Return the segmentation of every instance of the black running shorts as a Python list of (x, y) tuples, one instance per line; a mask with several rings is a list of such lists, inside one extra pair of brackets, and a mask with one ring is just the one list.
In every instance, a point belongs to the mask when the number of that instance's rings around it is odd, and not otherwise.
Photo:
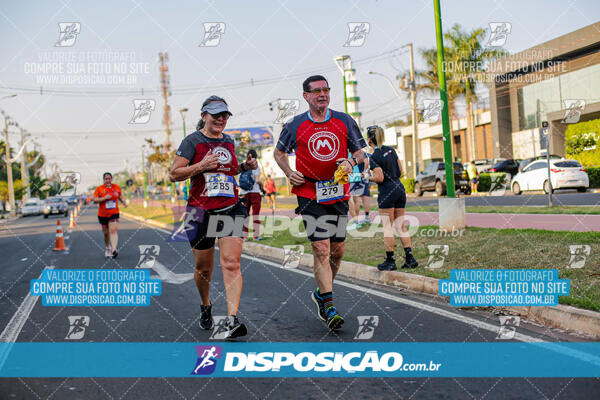
[(402, 183), (398, 180), (389, 182), (383, 185), (379, 185), (378, 202), (378, 206), (380, 209), (399, 208), (405, 208), (406, 204), (406, 194), (405, 189)]
[(188, 207), (187, 213), (195, 209), (195, 219), (188, 221), (192, 228), (186, 231), (190, 244), (193, 249), (202, 250), (213, 248), (216, 238), (229, 237), (227, 236), (243, 237), (243, 227), (247, 218), (247, 208), (239, 201), (235, 205), (225, 210), (220, 211), (206, 210), (199, 208)]
[(102, 217), (98, 216), (99, 223), (104, 227), (107, 227), (109, 224), (109, 222), (119, 222), (119, 212), (108, 217)]
[(348, 212), (349, 208), (348, 201), (339, 201), (332, 204), (322, 204), (308, 198), (297, 196), (298, 206), (294, 212), (302, 216), (303, 221), (308, 238), (311, 242), (329, 239), (332, 242), (341, 242), (345, 241), (346, 233), (346, 229), (348, 222)]

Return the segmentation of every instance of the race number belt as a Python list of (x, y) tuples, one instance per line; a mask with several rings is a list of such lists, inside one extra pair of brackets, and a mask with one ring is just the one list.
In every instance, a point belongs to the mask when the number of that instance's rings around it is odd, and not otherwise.
[(233, 176), (231, 176), (219, 173), (206, 173), (204, 174), (206, 189), (206, 196), (211, 197), (235, 197), (234, 188), (235, 182)]
[(329, 180), (325, 181), (316, 181), (316, 195), (318, 203), (327, 202), (340, 199), (344, 197), (344, 184), (336, 184), (334, 180)]

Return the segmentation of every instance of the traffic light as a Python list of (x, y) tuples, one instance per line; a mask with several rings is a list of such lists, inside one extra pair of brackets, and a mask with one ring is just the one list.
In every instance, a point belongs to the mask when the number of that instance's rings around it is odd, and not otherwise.
[(269, 110), (272, 111), (273, 111), (273, 109), (272, 102), (270, 102), (268, 103), (269, 107)]

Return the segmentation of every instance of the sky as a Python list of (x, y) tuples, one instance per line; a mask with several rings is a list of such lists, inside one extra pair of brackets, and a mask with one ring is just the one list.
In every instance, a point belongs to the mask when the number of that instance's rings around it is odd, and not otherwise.
[[(398, 119), (410, 110), (408, 98), (398, 97), (384, 78), (367, 73), (371, 71), (383, 73), (391, 79), (409, 69), (409, 57), (403, 45), (414, 42), (416, 69), (424, 67), (418, 49), (435, 47), (433, 0), (395, 1), (161, 1), (111, 0), (99, 2), (59, 1), (6, 2), (0, 5), (0, 32), (2, 51), (0, 62), (0, 107), (31, 134), (51, 163), (56, 163), (61, 170), (80, 172), (82, 180), (80, 190), (100, 183), (103, 171), (140, 170), (141, 147), (147, 137), (162, 143), (162, 99), (159, 92), (158, 52), (168, 52), (173, 126), (173, 143), (177, 146), (183, 137), (181, 118), (177, 110), (186, 106), (188, 133), (197, 124), (202, 101), (213, 93), (227, 99), (234, 116), (228, 121), (228, 128), (269, 125), (276, 121), (277, 113), (269, 110), (268, 103), (278, 98), (300, 100), (300, 113), (308, 108), (301, 95), (301, 83), (309, 75), (319, 73), (327, 77), (331, 87), (331, 108), (343, 110), (342, 78), (333, 61), (334, 56), (351, 55), (356, 70), (363, 126)], [(444, 31), (457, 23), (465, 29), (488, 28), (491, 22), (508, 22), (512, 28), (503, 48), (512, 54), (596, 22), (600, 14), (600, 4), (597, 0), (543, 1), (441, 1)], [(348, 23), (368, 23), (369, 30), (361, 46), (344, 46), (349, 36)], [(203, 43), (206, 23), (218, 23), (224, 30), (218, 42)], [(60, 23), (79, 23), (75, 41), (59, 40)], [(148, 119), (135, 114), (134, 100), (154, 100), (155, 106)], [(487, 98), (487, 90), (480, 87), (480, 98)], [(17, 143), (17, 132), (10, 135), (11, 143)], [(17, 97), (1, 98), (16, 93)]]

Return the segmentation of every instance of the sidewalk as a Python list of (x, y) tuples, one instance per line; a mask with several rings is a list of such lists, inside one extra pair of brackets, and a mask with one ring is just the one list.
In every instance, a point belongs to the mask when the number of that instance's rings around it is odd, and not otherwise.
[[(600, 231), (600, 215), (568, 214), (514, 214), (508, 213), (504, 214), (492, 213), (466, 213), (466, 224), (470, 227), (476, 227), (506, 229), (537, 229), (557, 231), (575, 231), (579, 232)], [(438, 225), (438, 212), (409, 212), (405, 215), (416, 217), (421, 226), (428, 225)], [(283, 209), (279, 208), (275, 210), (275, 216), (282, 216), (293, 218), (297, 216), (292, 208)], [(149, 200), (149, 206), (156, 207), (162, 207), (165, 201)], [(262, 206), (260, 215), (271, 216), (272, 214), (271, 210), (265, 206)], [(167, 200), (165, 205), (169, 208), (179, 207), (177, 203), (174, 204)], [(132, 203), (142, 204), (142, 199), (132, 199)], [(371, 219), (378, 215), (378, 211), (371, 211)], [(179, 205), (185, 205), (181, 201)]]

